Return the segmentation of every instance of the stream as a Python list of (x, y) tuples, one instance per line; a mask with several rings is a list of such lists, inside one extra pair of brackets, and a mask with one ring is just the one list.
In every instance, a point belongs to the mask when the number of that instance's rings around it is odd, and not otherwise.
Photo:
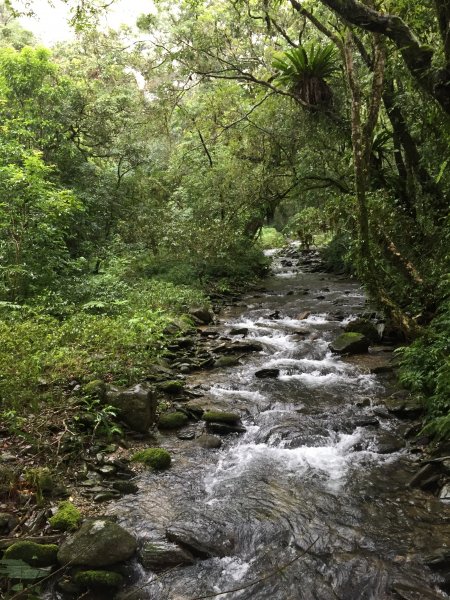
[[(245, 340), (261, 342), (264, 351), (243, 357), (240, 365), (190, 375), (186, 381), (206, 407), (240, 413), (246, 433), (224, 436), (221, 450), (204, 449), (194, 440), (179, 440), (176, 433), (159, 433), (158, 443), (173, 453), (173, 467), (162, 474), (147, 472), (138, 477), (139, 493), (116, 502), (110, 509), (124, 526), (144, 540), (164, 540), (168, 527), (195, 541), (203, 550), (193, 564), (156, 574), (136, 566), (139, 582), (122, 595), (123, 599), (187, 600), (216, 597), (226, 600), (424, 600), (450, 597), (439, 587), (440, 577), (425, 565), (424, 557), (435, 549), (450, 545), (450, 508), (435, 497), (407, 486), (421, 456), (408, 451), (402, 435), (409, 423), (391, 417), (380, 402), (395, 389), (392, 374), (372, 375), (363, 358), (344, 359), (330, 352), (329, 343), (352, 317), (370, 312), (360, 285), (347, 277), (316, 272), (314, 260), (301, 260), (301, 253), (291, 248), (286, 257), (275, 253), (271, 276), (265, 282), (265, 291), (248, 295), (243, 301), (221, 310), (219, 328), (224, 337), (233, 328), (248, 328)], [(279, 378), (258, 379), (254, 372), (264, 368), (280, 368)], [(376, 347), (369, 358), (392, 357), (389, 347)]]

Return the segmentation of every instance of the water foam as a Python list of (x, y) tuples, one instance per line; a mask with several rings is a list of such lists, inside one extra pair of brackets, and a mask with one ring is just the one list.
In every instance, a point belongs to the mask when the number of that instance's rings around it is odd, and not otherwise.
[(316, 446), (302, 446), (293, 449), (280, 446), (273, 446), (266, 443), (243, 443), (230, 449), (228, 454), (220, 459), (215, 473), (210, 476), (206, 482), (206, 490), (212, 502), (217, 487), (224, 483), (238, 479), (252, 472), (265, 473), (268, 468), (275, 469), (280, 472), (280, 477), (290, 475), (300, 479), (315, 472), (321, 474), (329, 486), (334, 487), (343, 483), (350, 467), (366, 452), (352, 452), (354, 445), (362, 439), (362, 431), (358, 429), (351, 434), (331, 434), (326, 445)]

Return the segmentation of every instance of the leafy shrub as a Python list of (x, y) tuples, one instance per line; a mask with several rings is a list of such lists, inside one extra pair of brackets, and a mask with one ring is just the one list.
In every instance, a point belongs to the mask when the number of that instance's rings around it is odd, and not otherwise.
[(432, 433), (441, 438), (450, 436), (450, 303), (447, 299), (442, 306), (438, 316), (434, 320), (428, 329), (422, 336), (409, 346), (397, 351), (400, 355), (401, 359), (400, 380), (403, 385), (420, 396), (425, 397), (427, 401), (429, 421), (425, 431)]

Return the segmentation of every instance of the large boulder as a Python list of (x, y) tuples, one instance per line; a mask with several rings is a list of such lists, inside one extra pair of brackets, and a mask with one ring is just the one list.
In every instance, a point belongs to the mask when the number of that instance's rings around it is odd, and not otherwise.
[(127, 531), (112, 521), (105, 518), (99, 518), (86, 521), (77, 532), (65, 540), (59, 549), (57, 557), (60, 564), (65, 565), (69, 563), (74, 566), (79, 565), (96, 568), (113, 565), (127, 560), (135, 554), (137, 547), (136, 539)]
[(132, 430), (143, 433), (146, 433), (156, 420), (157, 398), (155, 393), (152, 388), (144, 384), (139, 384), (127, 389), (121, 389), (110, 386), (107, 393), (106, 399), (108, 403), (117, 409), (119, 418), (125, 422)]
[(349, 332), (358, 333), (363, 335), (367, 338), (373, 343), (379, 342), (381, 338), (377, 328), (371, 320), (361, 318), (357, 318), (349, 322), (344, 328), (345, 332)]
[(202, 558), (210, 558), (216, 556), (223, 557), (231, 554), (234, 548), (233, 532), (224, 524), (200, 514), (196, 515), (190, 514), (185, 522), (174, 523), (166, 530), (166, 534), (169, 541), (174, 542), (189, 550), (193, 555)]
[(189, 311), (189, 315), (197, 322), (200, 324), (204, 324), (208, 325), (212, 322), (214, 318), (214, 314), (210, 310), (205, 307), (192, 307)]
[(370, 344), (369, 339), (362, 334), (349, 332), (339, 335), (330, 345), (330, 349), (334, 352), (340, 354), (358, 354), (367, 352)]

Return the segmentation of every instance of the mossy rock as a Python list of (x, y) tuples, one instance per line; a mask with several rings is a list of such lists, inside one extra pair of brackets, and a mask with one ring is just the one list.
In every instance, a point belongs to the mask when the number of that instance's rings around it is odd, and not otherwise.
[(165, 413), (159, 416), (158, 427), (162, 429), (173, 429), (181, 427), (187, 423), (188, 419), (187, 415), (182, 412), (174, 412), (170, 413)]
[(11, 559), (22, 560), (31, 566), (36, 567), (46, 567), (51, 566), (57, 563), (57, 558), (58, 546), (53, 544), (39, 544), (28, 541), (19, 541), (7, 548), (4, 553), (4, 559)]
[(370, 342), (363, 334), (357, 333), (350, 332), (339, 335), (330, 345), (330, 350), (339, 354), (353, 354), (366, 353), (368, 350)]
[(120, 574), (112, 571), (92, 570), (85, 571), (81, 571), (75, 574), (73, 578), (74, 583), (80, 587), (94, 590), (117, 589), (123, 585), (124, 581), (124, 577)]
[(176, 395), (184, 391), (184, 382), (177, 380), (168, 380), (170, 381), (165, 381), (158, 384), (157, 387), (160, 391), (170, 395)]
[(377, 329), (373, 322), (367, 319), (358, 318), (349, 322), (344, 328), (345, 332), (354, 333), (358, 333), (363, 335), (368, 338), (371, 342), (375, 343), (380, 341), (380, 337)]
[(49, 518), (49, 522), (52, 528), (61, 531), (72, 531), (77, 529), (81, 522), (82, 518), (81, 512), (69, 501), (64, 501), (59, 504), (58, 509), (54, 516)]
[(216, 423), (222, 423), (234, 425), (240, 421), (240, 416), (236, 413), (220, 411), (207, 411), (203, 414), (202, 419), (209, 423), (213, 422)]
[(104, 400), (106, 396), (107, 387), (103, 380), (97, 379), (98, 380), (93, 380), (87, 383), (83, 387), (83, 393), (86, 395)]
[(156, 470), (161, 470), (165, 469), (169, 467), (171, 463), (171, 457), (170, 453), (166, 450), (162, 448), (149, 448), (137, 452), (133, 456), (131, 460), (136, 462), (140, 462)]
[(212, 367), (217, 368), (223, 368), (232, 367), (237, 365), (240, 364), (240, 360), (238, 357), (232, 356), (222, 356), (215, 360)]

